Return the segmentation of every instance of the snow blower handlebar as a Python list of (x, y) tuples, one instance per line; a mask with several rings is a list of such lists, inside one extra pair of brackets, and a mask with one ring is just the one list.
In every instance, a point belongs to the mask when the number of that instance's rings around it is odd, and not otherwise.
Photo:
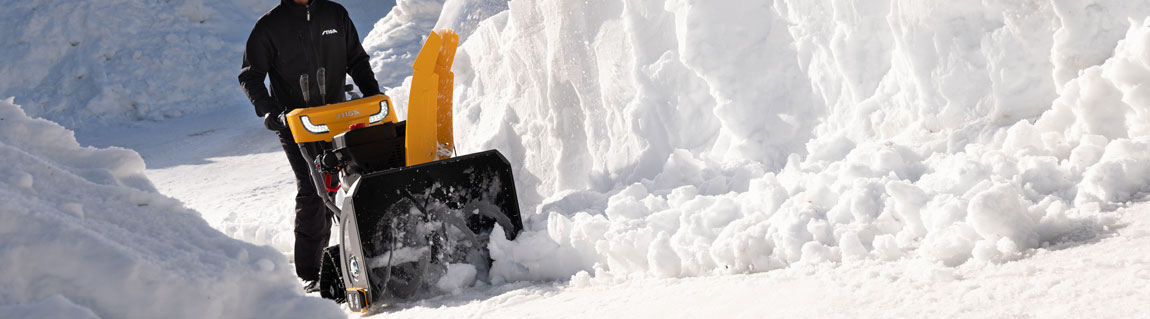
[[(316, 168), (310, 170), (316, 193), (320, 195), (326, 207), (338, 217), (341, 210), (334, 202), (334, 196), (329, 193), (338, 190), (338, 187), (333, 190), (330, 187), (331, 174), (324, 172), (320, 169)], [(315, 158), (312, 154), (322, 147), (319, 143), (299, 143), (298, 146), (304, 159), (309, 163), (315, 163)]]
[(355, 124), (363, 124), (367, 127), (397, 122), (390, 98), (381, 94), (350, 101), (316, 107), (295, 109), (286, 116), (287, 123), (292, 132), (296, 143), (322, 142), (331, 142), (336, 135), (349, 131), (351, 126)]

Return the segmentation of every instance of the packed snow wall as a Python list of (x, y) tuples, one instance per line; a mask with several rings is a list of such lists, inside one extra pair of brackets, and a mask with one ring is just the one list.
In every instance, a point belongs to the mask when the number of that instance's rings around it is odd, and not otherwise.
[(1117, 221), (1112, 209), (1150, 194), (1150, 108), (1141, 81), (1147, 78), (1150, 4), (1122, 1), (883, 1), (861, 4), (851, 1), (590, 1), (528, 0), (509, 2), (509, 9), (482, 22), (462, 43), (455, 67), (456, 132), (462, 153), (498, 148), (514, 162), (528, 229), (516, 242), (493, 242), (495, 280), (564, 279), (585, 270), (600, 276), (682, 276), (764, 271), (804, 263), (920, 258), (946, 266), (1013, 260), (1038, 250), (1103, 235)]
[[(393, 9), (386, 16), (375, 23), (374, 27), (364, 40), (363, 44), (365, 49), (371, 57), (372, 68), (377, 80), (383, 88), (396, 88), (387, 92), (391, 97), (406, 99), (409, 81), (412, 71), (412, 65), (430, 31), (445, 28), (450, 28), (465, 39), (476, 29), (481, 21), (508, 8), (508, 1), (504, 0), (398, 0)], [(396, 110), (401, 118), (406, 118), (406, 108)]]
[(179, 201), (158, 194), (144, 175), (144, 161), (133, 151), (117, 148), (99, 149), (79, 146), (70, 130), (45, 120), (29, 118), (11, 99), (0, 100), (0, 189), (0, 288), (0, 318), (340, 318), (345, 316), (336, 305), (320, 298), (304, 296), (287, 259), (270, 247), (253, 245), (230, 238), (209, 226), (196, 212), (185, 209)]
[(370, 32), (362, 31), (367, 34), (362, 45), (371, 57), (372, 68), (377, 80), (382, 87), (393, 87), (401, 85), (405, 77), (409, 77), (412, 73), (411, 66), (422, 45), (422, 39), (435, 24), (443, 7), (443, 0), (398, 0), (393, 9), (384, 18), (377, 21)]

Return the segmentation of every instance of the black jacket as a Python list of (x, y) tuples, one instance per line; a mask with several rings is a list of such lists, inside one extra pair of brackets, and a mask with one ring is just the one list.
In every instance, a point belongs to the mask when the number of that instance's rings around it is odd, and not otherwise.
[[(344, 7), (334, 2), (323, 0), (311, 0), (310, 5), (299, 5), (290, 0), (282, 0), (280, 4), (260, 18), (255, 25), (247, 42), (241, 71), (238, 79), (244, 92), (255, 107), (257, 115), (262, 116), (267, 113), (276, 114), (298, 108), (317, 106), (344, 101), (344, 75), (349, 74), (364, 96), (379, 95), (380, 91), (369, 62), (369, 58), (359, 41), (359, 36)], [(305, 104), (299, 77), (308, 73), (309, 80), (310, 102)], [(320, 97), (317, 72), (320, 67), (325, 67), (326, 97)], [(264, 83), (265, 75), (270, 77), (270, 94)]]

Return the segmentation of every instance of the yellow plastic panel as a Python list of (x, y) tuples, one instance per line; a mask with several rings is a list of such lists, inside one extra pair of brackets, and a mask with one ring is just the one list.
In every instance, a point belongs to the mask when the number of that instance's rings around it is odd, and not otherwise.
[(414, 72), (409, 95), (408, 116), (406, 127), (406, 162), (408, 166), (416, 165), (436, 160), (437, 146), (437, 118), (439, 77), (434, 71), (443, 47), (442, 37), (437, 32), (432, 32), (422, 48), (413, 65)]
[[(292, 110), (286, 117), (287, 123), (294, 137), (295, 143), (302, 143), (324, 141), (330, 142), (334, 136), (348, 131), (351, 125), (361, 123), (372, 126), (388, 122), (396, 122), (396, 117), (390, 98), (381, 94), (356, 100), (317, 107)], [(326, 126), (327, 132), (317, 132), (309, 131), (303, 123), (305, 115), (312, 126)], [(386, 107), (386, 116), (380, 121), (373, 123), (369, 123), (370, 117), (383, 111), (382, 107)]]
[(439, 87), (437, 101), (437, 137), (439, 153), (438, 159), (450, 158), (454, 153), (453, 128), (453, 90), (454, 74), (451, 70), (459, 40), (458, 34), (450, 30), (439, 31), (443, 40), (443, 46), (436, 64), (435, 71), (439, 80)]

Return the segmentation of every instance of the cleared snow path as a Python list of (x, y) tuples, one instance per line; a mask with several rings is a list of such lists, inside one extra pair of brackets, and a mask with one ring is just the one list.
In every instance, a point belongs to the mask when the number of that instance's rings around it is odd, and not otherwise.
[(518, 284), (492, 288), (478, 288), (471, 292), (400, 306), (398, 311), (387, 314), (387, 318), (460, 317), (496, 318), (762, 318), (766, 317), (793, 318), (845, 317), (870, 318), (1146, 318), (1150, 310), (1150, 257), (1141, 252), (1150, 244), (1150, 202), (1124, 210), (1126, 223), (1098, 241), (1058, 250), (1043, 251), (1023, 260), (998, 265), (986, 264), (947, 268), (917, 260), (804, 265), (759, 274), (671, 279), (634, 280), (613, 282), (599, 278), (581, 281), (578, 277), (569, 284), (526, 286)]
[(179, 199), (189, 208), (199, 212), (209, 224), (232, 237), (257, 244), (269, 245), (291, 257), (293, 237), (292, 227), (295, 185), (292, 173), (275, 134), (263, 128), (262, 121), (251, 113), (248, 105), (211, 114), (173, 119), (162, 122), (133, 122), (117, 128), (102, 128), (98, 131), (79, 131), (75, 134), (82, 144), (98, 146), (120, 146), (134, 149), (144, 158), (148, 168), (146, 174), (160, 192)]

